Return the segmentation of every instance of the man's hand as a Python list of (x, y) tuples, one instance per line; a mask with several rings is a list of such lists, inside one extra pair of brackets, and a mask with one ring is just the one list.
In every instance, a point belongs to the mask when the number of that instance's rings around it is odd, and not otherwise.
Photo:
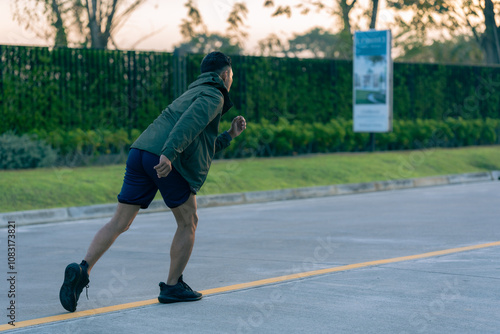
[(164, 155), (160, 156), (159, 164), (155, 166), (154, 167), (157, 173), (158, 178), (166, 177), (170, 172), (172, 169), (171, 161)]
[(233, 138), (233, 139), (241, 134), (246, 128), (246, 121), (244, 117), (242, 116), (237, 116), (232, 121), (230, 130), (228, 130), (229, 135)]

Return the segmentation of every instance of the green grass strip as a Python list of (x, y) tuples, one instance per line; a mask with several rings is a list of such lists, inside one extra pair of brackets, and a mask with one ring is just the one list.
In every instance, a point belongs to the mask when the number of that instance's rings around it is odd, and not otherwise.
[[(263, 158), (232, 160), (220, 160), (213, 163), (209, 176), (199, 195), (256, 191), (376, 181), (495, 170), (500, 170), (500, 145), (487, 147), (471, 147), (456, 149), (430, 149), (415, 151), (364, 153), (344, 153), (275, 158)], [(124, 164), (101, 167), (59, 168), (49, 168), (30, 170), (0, 171), (0, 212), (4, 212), (111, 203), (116, 203), (116, 196), (120, 191), (124, 173)]]

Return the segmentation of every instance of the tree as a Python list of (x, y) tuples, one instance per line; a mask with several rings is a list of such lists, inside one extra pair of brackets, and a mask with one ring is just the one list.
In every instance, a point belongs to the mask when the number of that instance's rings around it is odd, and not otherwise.
[(184, 5), (188, 10), (188, 14), (187, 18), (182, 19), (182, 22), (180, 26), (180, 30), (181, 34), (185, 39), (189, 39), (193, 38), (198, 35), (207, 34), (207, 28), (204, 23), (200, 13), (196, 5), (192, 0), (188, 0)]
[[(350, 17), (353, 10), (359, 2), (356, 0), (340, 0), (332, 1), (332, 4), (328, 5), (323, 0), (307, 0), (295, 6), (296, 9), (299, 9), (302, 15), (307, 15), (314, 9), (318, 12), (326, 12), (339, 19), (342, 26), (341, 30), (344, 35), (352, 37), (353, 32), (353, 28), (361, 28), (352, 23), (355, 21)], [(375, 29), (378, 15), (379, 0), (370, 0), (371, 5), (369, 10), (365, 10), (365, 15), (370, 18), (370, 22), (369, 29)], [(280, 5), (276, 6), (273, 0), (266, 0), (264, 3), (264, 7), (276, 7), (276, 9), (272, 15), (273, 16), (286, 15), (291, 18), (292, 12), (292, 8), (288, 5)]]
[[(341, 27), (335, 38), (336, 42), (342, 46), (342, 56), (347, 57), (352, 57), (352, 52), (353, 30), (361, 29), (356, 20), (351, 19), (352, 10), (359, 4), (357, 0), (342, 0), (332, 1), (328, 4), (322, 0), (307, 0), (295, 6), (295, 9), (300, 10), (300, 14), (305, 15), (309, 14), (311, 10), (315, 10), (318, 12), (325, 12), (340, 20)], [(264, 7), (276, 8), (272, 15), (273, 17), (283, 15), (290, 17), (292, 16), (293, 10), (290, 5), (275, 5), (274, 0), (266, 0), (264, 3)], [(379, 0), (371, 0), (371, 9), (367, 9), (364, 14), (365, 15), (370, 18), (370, 29), (375, 29), (378, 13)]]
[(443, 41), (435, 41), (428, 45), (422, 42), (408, 43), (403, 46), (403, 54), (395, 60), (407, 62), (424, 62), (437, 63), (460, 64), (479, 64), (484, 62), (484, 56), (480, 47), (472, 37), (468, 36), (459, 36)]
[[(320, 0), (308, 0), (298, 4), (294, 7), (299, 10), (302, 15), (308, 15), (314, 8), (318, 12), (326, 12), (340, 19), (342, 26), (342, 34), (352, 37), (351, 24), (349, 14), (356, 4), (357, 0), (346, 0), (342, 0), (334, 1), (332, 5), (326, 5), (324, 1)], [(274, 17), (282, 15), (286, 15), (287, 17), (291, 17), (293, 11), (291, 5), (280, 5), (276, 6), (273, 0), (266, 0), (264, 3), (264, 7), (276, 7), (276, 9), (272, 15)]]
[(101, 49), (107, 49), (110, 43), (117, 47), (112, 36), (119, 30), (130, 15), (147, 0), (16, 0), (14, 4), (14, 19), (39, 36), (48, 40), (53, 39), (55, 47), (65, 47), (75, 45)]
[(463, 35), (473, 38), (484, 54), (484, 61), (489, 64), (500, 64), (500, 29), (496, 22), (496, 13), (500, 12), (500, 2), (489, 0), (480, 1), (474, 0), (429, 0), (421, 1), (399, 0), (387, 0), (388, 7), (389, 6), (406, 13), (411, 13), (411, 19), (408, 21), (403, 19), (401, 13), (397, 18), (398, 24), (404, 29), (402, 34), (415, 40), (425, 41), (427, 36), (430, 31), (440, 31), (448, 34), (454, 38)]
[(280, 55), (284, 55), (284, 49), (283, 51), (284, 46), (282, 42), (278, 36), (274, 33), (271, 33), (265, 38), (259, 41), (258, 44), (260, 55), (265, 56), (272, 56), (274, 57)]
[(369, 28), (372, 29), (376, 29), (376, 25), (378, 14), (379, 0), (372, 0), (372, 3), (370, 17), (370, 24)]
[(228, 16), (228, 27), (226, 34), (222, 34), (213, 32), (209, 32), (196, 5), (193, 0), (189, 0), (184, 4), (188, 11), (187, 18), (184, 18), (180, 26), (180, 32), (184, 39), (182, 43), (175, 48), (182, 53), (201, 53), (205, 54), (214, 50), (218, 50), (224, 53), (231, 54), (240, 54), (244, 48), (242, 46), (248, 34), (244, 30), (244, 20), (248, 12), (245, 2), (235, 2)]
[(226, 54), (239, 54), (243, 51), (237, 44), (233, 44), (230, 38), (216, 33), (207, 34), (201, 33), (196, 35), (190, 39), (176, 46), (176, 51), (182, 54), (188, 53), (201, 54), (206, 54), (212, 51), (217, 50)]
[[(491, 63), (500, 64), (500, 38), (499, 40), (500, 32), (500, 28), (497, 26), (495, 18), (495, 9), (500, 11), (500, 4), (496, 1), (496, 8), (492, 1), (493, 0), (485, 0), (485, 4), (483, 8), (481, 8), (483, 12), (485, 29), (481, 37), (476, 37), (479, 44), (480, 42), (482, 48), (485, 53), (485, 56), (487, 63)], [(473, 8), (475, 4), (468, 4), (469, 8)], [(470, 0), (467, 2), (471, 2)]]
[(341, 35), (342, 34), (333, 34), (321, 28), (317, 27), (301, 35), (296, 34), (293, 38), (288, 41), (289, 46), (288, 47), (287, 54), (293, 54), (295, 57), (307, 51), (311, 52), (314, 57), (319, 58), (340, 58), (345, 59), (352, 56), (352, 43), (345, 43)]
[(241, 48), (243, 44), (245, 39), (248, 37), (248, 33), (243, 29), (245, 27), (244, 22), (248, 14), (248, 10), (244, 2), (235, 2), (227, 20), (229, 26), (227, 30), (227, 35), (233, 44)]

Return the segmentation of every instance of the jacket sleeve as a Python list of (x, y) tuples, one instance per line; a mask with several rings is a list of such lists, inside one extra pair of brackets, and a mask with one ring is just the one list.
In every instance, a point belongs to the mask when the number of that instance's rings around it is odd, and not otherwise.
[(229, 146), (232, 139), (232, 138), (227, 131), (225, 131), (217, 137), (215, 145), (215, 153), (221, 151)]
[(161, 153), (166, 156), (170, 161), (174, 161), (180, 153), (184, 151), (203, 130), (222, 110), (224, 100), (222, 95), (218, 94), (218, 92), (204, 91), (195, 100), (187, 110), (183, 113), (170, 133), (167, 140), (164, 145)]

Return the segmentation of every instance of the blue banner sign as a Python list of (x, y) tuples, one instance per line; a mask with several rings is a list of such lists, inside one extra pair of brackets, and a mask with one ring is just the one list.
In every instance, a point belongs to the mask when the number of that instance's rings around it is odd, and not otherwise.
[(392, 45), (391, 31), (388, 30), (384, 31), (378, 31), (356, 32), (354, 38), (353, 93), (353, 127), (355, 132), (388, 132), (392, 131), (392, 96), (393, 66), (391, 53)]

